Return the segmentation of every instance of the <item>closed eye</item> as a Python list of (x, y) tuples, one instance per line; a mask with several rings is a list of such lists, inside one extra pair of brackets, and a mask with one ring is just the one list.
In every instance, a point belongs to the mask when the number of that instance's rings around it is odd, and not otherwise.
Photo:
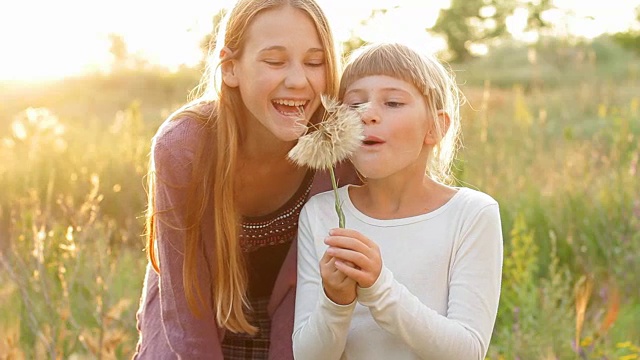
[(276, 66), (280, 66), (284, 64), (284, 62), (283, 61), (273, 60), (264, 60), (265, 63), (269, 65)]
[(321, 61), (317, 62), (307, 62), (306, 65), (312, 67), (320, 67), (324, 65), (325, 64), (324, 61)]
[(398, 108), (403, 106), (404, 104), (404, 103), (392, 101), (387, 101), (389, 102), (385, 102), (385, 105), (392, 108)]

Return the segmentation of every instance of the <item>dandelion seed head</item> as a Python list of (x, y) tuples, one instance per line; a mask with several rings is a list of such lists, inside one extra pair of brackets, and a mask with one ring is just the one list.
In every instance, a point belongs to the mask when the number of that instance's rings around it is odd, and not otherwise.
[(314, 130), (299, 138), (297, 145), (288, 154), (289, 158), (298, 165), (311, 167), (318, 170), (331, 168), (337, 163), (347, 158), (360, 146), (363, 139), (363, 126), (359, 111), (336, 101), (336, 100), (322, 94), (321, 100), (326, 112), (321, 122), (312, 126)]

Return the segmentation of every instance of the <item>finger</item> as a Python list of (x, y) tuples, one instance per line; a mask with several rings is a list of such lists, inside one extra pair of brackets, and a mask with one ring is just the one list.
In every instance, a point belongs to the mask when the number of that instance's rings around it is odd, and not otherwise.
[(329, 264), (333, 257), (330, 255), (325, 251), (325, 252), (321, 258), (320, 260), (320, 264), (323, 265)]
[(349, 286), (353, 285), (353, 280), (348, 277), (342, 272), (336, 269), (335, 271), (328, 274), (322, 274), (322, 283), (325, 288), (336, 289), (344, 288), (345, 286)]
[(343, 263), (337, 259), (336, 266), (339, 271), (343, 272), (348, 278), (356, 282), (360, 287), (367, 288), (371, 287), (377, 280), (380, 274), (379, 272), (371, 271), (363, 269), (356, 269), (348, 267)]
[[(321, 277), (327, 281), (329, 281), (332, 283), (341, 283), (347, 278), (345, 274), (338, 270), (335, 265), (335, 262), (338, 261), (336, 258), (325, 253), (322, 258), (326, 260), (323, 264), (321, 261), (320, 267)], [(355, 267), (351, 262), (347, 262), (347, 265)]]
[(329, 269), (332, 269), (334, 272), (335, 270), (335, 266), (334, 264), (335, 260), (334, 256), (330, 255), (329, 253), (325, 251), (320, 261), (320, 266), (325, 266)]
[(320, 266), (321, 272), (326, 272), (324, 273), (330, 274), (336, 272), (337, 270), (335, 267), (335, 258), (330, 256), (329, 256), (327, 261), (325, 263), (321, 263)]
[[(359, 267), (355, 264), (352, 262), (347, 260), (343, 260), (339, 258), (335, 257), (334, 264), (333, 264), (335, 268), (335, 264), (339, 262), (346, 266), (353, 268), (359, 269)], [(336, 271), (340, 272), (341, 271), (337, 269), (337, 267), (336, 266)]]
[[(339, 261), (346, 265), (350, 267), (357, 268), (357, 266), (353, 263), (349, 261), (345, 260), (341, 260), (337, 259), (334, 261), (337, 262)], [(335, 264), (334, 265), (335, 267)]]
[(361, 269), (358, 269), (348, 266), (342, 261), (338, 260), (336, 263), (336, 268), (342, 273), (349, 279), (354, 281), (359, 284), (364, 282), (366, 278), (366, 272)]
[(325, 239), (324, 243), (332, 247), (343, 248), (348, 249), (359, 252), (364, 253), (368, 252), (371, 248), (371, 247), (357, 239), (351, 237), (337, 236), (330, 236)]
[(361, 242), (370, 247), (376, 245), (373, 241), (356, 230), (343, 228), (334, 228), (329, 231), (329, 236), (338, 236), (352, 238), (357, 240)]
[[(348, 262), (352, 264), (354, 268), (368, 268), (370, 263), (372, 262), (370, 258), (365, 254), (355, 251), (347, 249), (332, 247), (327, 249), (326, 253), (339, 260), (343, 262), (343, 263)], [(333, 264), (335, 267), (335, 259)]]

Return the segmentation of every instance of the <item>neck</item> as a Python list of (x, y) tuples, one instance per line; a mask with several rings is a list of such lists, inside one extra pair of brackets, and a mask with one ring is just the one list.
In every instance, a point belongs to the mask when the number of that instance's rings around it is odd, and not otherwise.
[(430, 212), (443, 205), (455, 194), (456, 190), (435, 181), (426, 175), (426, 162), (419, 162), (425, 166), (415, 166), (407, 168), (390, 176), (379, 179), (368, 179), (362, 187), (353, 187), (350, 192), (351, 200), (360, 211), (371, 217), (381, 219), (393, 219), (410, 217)]
[(255, 119), (250, 119), (245, 121), (240, 133), (239, 156), (246, 161), (257, 161), (266, 163), (280, 160), (284, 160), (288, 161), (287, 156), (288, 152), (294, 147), (297, 141), (284, 141), (278, 138)]
[(413, 177), (409, 179), (392, 179), (388, 178), (384, 179), (368, 180), (359, 190), (359, 207), (370, 216), (383, 219), (388, 218), (398, 218), (411, 216), (427, 210), (424, 207), (430, 191), (432, 180), (425, 175), (419, 177)]
[(241, 140), (239, 148), (239, 156), (245, 160), (251, 160), (269, 162), (277, 160), (287, 160), (287, 154), (292, 149), (296, 142), (285, 142), (275, 138), (270, 139), (266, 138), (258, 138), (246, 137)]

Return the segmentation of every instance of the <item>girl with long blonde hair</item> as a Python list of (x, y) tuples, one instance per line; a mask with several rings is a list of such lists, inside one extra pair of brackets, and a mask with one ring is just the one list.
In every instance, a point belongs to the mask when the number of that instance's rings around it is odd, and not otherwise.
[[(287, 154), (307, 128), (307, 124), (321, 118), (320, 94), (337, 94), (339, 65), (337, 50), (325, 15), (314, 0), (239, 0), (227, 15), (218, 34), (207, 72), (203, 78), (200, 96), (171, 115), (154, 136), (149, 174), (147, 221), (147, 250), (149, 261), (137, 318), (140, 336), (135, 359), (290, 359), (296, 261), (295, 241), (300, 210), (310, 195), (329, 189), (331, 185), (328, 175), (297, 166), (287, 159)], [(357, 182), (357, 176), (348, 164), (336, 168), (342, 182)]]

